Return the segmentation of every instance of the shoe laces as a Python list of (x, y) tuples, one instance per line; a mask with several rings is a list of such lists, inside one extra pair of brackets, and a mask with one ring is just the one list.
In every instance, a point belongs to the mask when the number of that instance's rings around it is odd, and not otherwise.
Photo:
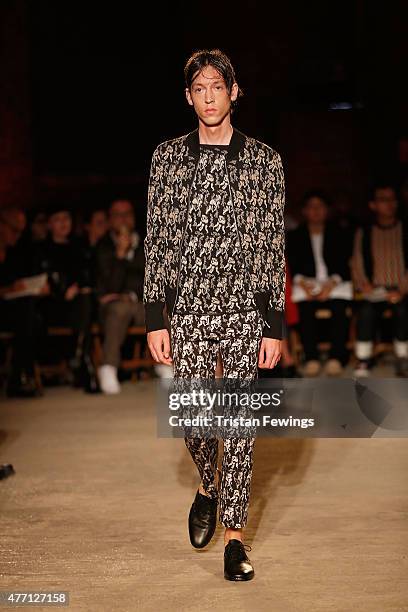
[(250, 545), (241, 543), (239, 544), (235, 544), (235, 543), (229, 547), (229, 549), (228, 553), (233, 560), (243, 560), (247, 558), (246, 552), (250, 552), (252, 549)]

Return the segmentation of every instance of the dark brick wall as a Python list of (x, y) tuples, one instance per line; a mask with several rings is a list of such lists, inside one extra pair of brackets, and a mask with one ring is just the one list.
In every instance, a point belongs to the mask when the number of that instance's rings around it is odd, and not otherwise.
[(0, 71), (1, 90), (0, 101), (0, 206), (11, 205), (30, 205), (33, 192), (32, 157), (31, 144), (30, 87), (30, 75), (28, 49), (28, 35), (27, 8), (25, 0), (1, 0), (0, 5), (0, 40), (1, 48)]

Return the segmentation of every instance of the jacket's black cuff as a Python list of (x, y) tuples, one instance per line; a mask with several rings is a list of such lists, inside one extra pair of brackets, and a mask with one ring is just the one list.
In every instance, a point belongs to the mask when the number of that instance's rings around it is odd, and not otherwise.
[(263, 337), (271, 338), (276, 339), (281, 339), (285, 338), (287, 334), (286, 332), (285, 315), (284, 311), (279, 311), (272, 308), (268, 308), (266, 315), (266, 320), (269, 325), (265, 324), (263, 330)]
[(149, 303), (144, 303), (145, 313), (145, 320), (146, 332), (157, 331), (155, 330), (166, 329), (163, 313), (165, 302), (163, 301), (159, 301), (155, 302)]

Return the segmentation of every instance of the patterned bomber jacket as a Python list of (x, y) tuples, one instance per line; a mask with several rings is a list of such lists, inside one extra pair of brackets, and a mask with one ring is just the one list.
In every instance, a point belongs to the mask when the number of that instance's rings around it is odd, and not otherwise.
[[(285, 192), (284, 177), (280, 155), (269, 146), (245, 134), (234, 128), (227, 154), (227, 166), (237, 229), (243, 256), (256, 302), (264, 322), (263, 336), (278, 339), (284, 338), (285, 274), (285, 253), (284, 214)], [(145, 308), (147, 332), (166, 328), (163, 313), (165, 305), (170, 316), (173, 312), (177, 297), (181, 255), (190, 199), (190, 192), (196, 171), (200, 152), (198, 128), (188, 134), (163, 142), (156, 147), (152, 157), (148, 190), (147, 233), (144, 243), (145, 259), (145, 270), (143, 300)]]

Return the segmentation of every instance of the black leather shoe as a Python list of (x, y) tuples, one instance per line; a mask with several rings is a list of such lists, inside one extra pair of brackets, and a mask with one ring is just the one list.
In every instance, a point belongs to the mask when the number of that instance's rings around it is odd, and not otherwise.
[(208, 544), (213, 536), (215, 531), (217, 519), (217, 510), (218, 500), (210, 498), (207, 496), (203, 495), (197, 490), (195, 498), (190, 510), (188, 522), (189, 528), (189, 533), (191, 544), (196, 548), (202, 548)]
[(246, 550), (251, 550), (250, 546), (246, 547), (239, 539), (230, 539), (228, 543), (225, 547), (224, 556), (224, 576), (227, 580), (238, 581), (242, 581), (251, 580), (254, 576), (254, 569), (246, 553)]

